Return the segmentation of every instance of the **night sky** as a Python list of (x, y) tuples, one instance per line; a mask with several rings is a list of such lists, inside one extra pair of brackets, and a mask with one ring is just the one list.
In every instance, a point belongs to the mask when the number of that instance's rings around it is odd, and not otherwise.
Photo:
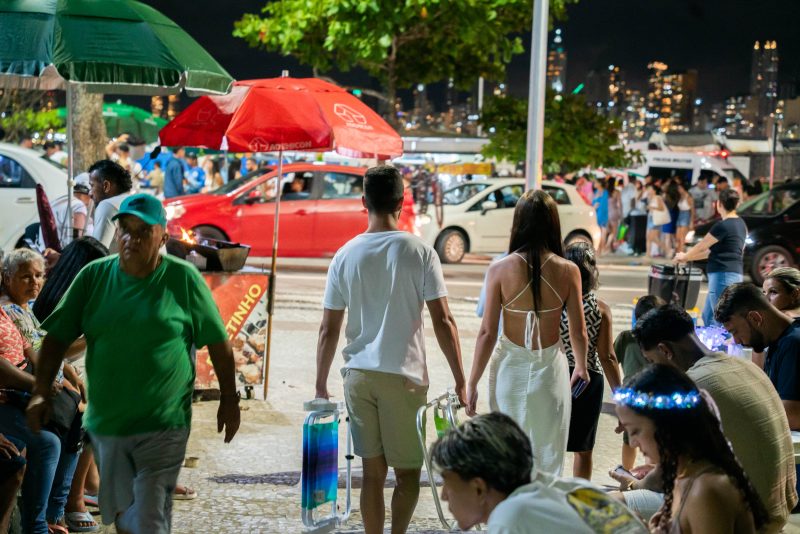
[[(568, 20), (558, 23), (564, 29), (565, 45), (568, 55), (567, 76), (569, 90), (581, 82), (589, 70), (606, 68), (611, 63), (621, 66), (628, 84), (644, 89), (647, 63), (656, 58), (668, 64), (671, 70), (698, 69), (698, 95), (711, 102), (723, 100), (726, 96), (747, 92), (749, 86), (750, 62), (754, 40), (777, 40), (780, 59), (780, 81), (797, 83), (800, 79), (800, 0), (583, 0), (568, 8)], [(279, 76), (282, 69), (289, 69), (292, 76), (309, 76), (312, 72), (292, 59), (249, 48), (243, 40), (232, 37), (233, 22), (246, 12), (258, 12), (265, 2), (260, 0), (144, 0), (178, 23), (196, 39), (237, 79)], [(526, 54), (515, 57), (509, 68), (507, 80), (513, 92), (522, 95), (526, 94), (529, 59)], [(364, 73), (351, 72), (332, 74), (339, 83), (377, 87)], [(442, 91), (432, 91), (434, 97)]]

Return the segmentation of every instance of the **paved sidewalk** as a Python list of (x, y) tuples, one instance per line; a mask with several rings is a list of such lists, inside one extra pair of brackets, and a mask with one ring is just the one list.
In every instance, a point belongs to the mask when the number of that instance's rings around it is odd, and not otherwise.
[[(199, 532), (230, 533), (298, 533), (304, 531), (300, 517), (300, 488), (299, 477), (302, 459), (302, 424), (305, 416), (301, 404), (314, 396), (315, 353), (320, 314), (319, 295), (281, 290), (276, 303), (275, 339), (267, 400), (242, 400), (242, 426), (233, 443), (225, 445), (216, 430), (216, 402), (202, 402), (194, 404), (194, 419), (187, 454), (198, 458), (197, 467), (183, 469), (179, 481), (197, 490), (198, 499), (174, 502), (173, 533), (192, 534)], [(600, 420), (594, 463), (594, 481), (600, 484), (613, 484), (606, 471), (619, 463), (621, 436), (614, 434), (615, 417), (603, 414)], [(474, 316), (474, 303), (466, 299), (454, 299), (451, 304), (460, 330), (465, 369), (470, 369), (479, 320)], [(427, 329), (426, 337), (431, 383), (429, 398), (445, 391), (452, 382), (445, 360), (439, 351), (432, 331)], [(417, 509), (409, 532), (444, 532), (438, 519), (429, 487), (423, 487)], [(361, 519), (358, 509), (359, 489), (352, 491), (354, 514), (339, 532), (362, 532)], [(631, 306), (618, 305), (613, 307), (615, 331), (630, 323)], [(342, 360), (337, 359), (329, 381), (329, 390), (341, 401), (342, 379), (336, 370)], [(479, 411), (486, 412), (485, 377), (481, 384)], [(572, 460), (569, 454), (565, 462), (565, 473), (571, 473)], [(391, 496), (391, 488), (384, 491), (388, 503)], [(340, 489), (339, 496), (344, 505), (345, 491)], [(104, 532), (114, 533), (113, 527), (105, 527)], [(353, 468), (361, 468), (357, 458)], [(800, 532), (800, 529), (790, 529), (786, 532)], [(431, 427), (428, 436), (436, 435)], [(606, 400), (610, 396), (606, 386)]]

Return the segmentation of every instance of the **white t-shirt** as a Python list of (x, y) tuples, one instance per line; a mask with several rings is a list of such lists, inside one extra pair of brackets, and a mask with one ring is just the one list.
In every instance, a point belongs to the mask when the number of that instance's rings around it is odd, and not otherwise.
[(428, 385), (423, 332), (423, 307), (425, 302), (446, 296), (447, 292), (439, 259), (435, 251), (415, 236), (403, 231), (365, 233), (355, 237), (338, 251), (329, 267), (323, 305), (328, 310), (349, 310), (345, 332), (347, 343), (343, 351), (346, 368), (369, 370), (402, 375), (419, 385)]
[(122, 194), (102, 200), (95, 208), (94, 217), (94, 228), (92, 236), (108, 248), (110, 253), (118, 252), (118, 245), (115, 238), (116, 228), (112, 219), (119, 211), (120, 206), (123, 200), (132, 194), (130, 191)]
[[(60, 244), (62, 248), (69, 244), (72, 240), (72, 234), (69, 230), (68, 219), (68, 214), (66, 196), (62, 196), (52, 202), (51, 207), (56, 224)], [(89, 221), (88, 214), (88, 210), (85, 204), (77, 198), (73, 198), (72, 203), (72, 209), (73, 215), (80, 214), (87, 216), (87, 225)], [(44, 250), (44, 240), (42, 231), (40, 227), (39, 236), (39, 243)], [(84, 227), (84, 235), (88, 232)]]
[(648, 529), (624, 504), (610, 496), (602, 489), (583, 479), (559, 478), (552, 475), (534, 471), (532, 482), (517, 489), (496, 507), (489, 517), (487, 528), (488, 534), (522, 534), (555, 533), (588, 534), (602, 533), (611, 534), (648, 534)]

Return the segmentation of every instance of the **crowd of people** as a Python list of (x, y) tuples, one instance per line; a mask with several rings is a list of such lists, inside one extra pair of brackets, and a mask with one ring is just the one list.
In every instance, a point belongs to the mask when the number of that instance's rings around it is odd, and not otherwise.
[[(391, 503), (392, 532), (405, 532), (415, 509), (424, 452), (415, 437), (415, 413), (425, 404), (428, 379), (422, 337), (422, 308), (429, 310), (437, 341), (451, 369), (457, 396), (471, 419), (443, 434), (429, 452), (444, 481), (442, 496), (462, 529), (483, 523), (492, 533), (556, 532), (780, 532), (798, 502), (797, 477), (790, 430), (800, 429), (800, 386), (797, 357), (800, 352), (800, 321), (794, 321), (800, 305), (800, 272), (795, 269), (777, 269), (761, 287), (729, 279), (711, 304), (711, 318), (741, 344), (765, 355), (762, 365), (710, 350), (697, 338), (694, 321), (684, 309), (653, 296), (642, 296), (634, 310), (635, 326), (613, 340), (610, 307), (597, 297), (596, 251), (585, 243), (563, 248), (557, 206), (542, 190), (525, 192), (515, 207), (508, 254), (490, 264), (485, 282), (482, 315), (471, 372), (464, 371), (457, 328), (447, 303), (447, 291), (436, 252), (414, 237), (396, 229), (403, 198), (403, 182), (398, 170), (386, 166), (369, 169), (363, 185), (370, 226), (338, 252), (329, 267), (317, 356), (317, 397), (329, 398), (327, 383), (343, 324), (346, 336), (342, 371), (356, 454), (363, 458), (364, 474), (361, 509), (367, 534), (383, 532), (385, 515), (382, 489), (390, 466), (398, 480)], [(622, 438), (621, 465), (608, 474), (620, 482), (620, 491), (609, 493), (589, 481), (605, 379), (612, 389)], [(719, 197), (723, 216), (707, 247), (715, 258), (713, 247), (740, 233), (734, 210), (739, 197), (733, 190)], [(668, 185), (678, 224), (693, 208), (691, 193), (674, 181)], [(479, 387), (488, 367), (488, 414), (477, 416)], [(573, 478), (561, 478), (565, 454), (574, 451)], [(603, 190), (611, 203), (623, 195), (612, 186)], [(661, 200), (652, 181), (645, 189)], [(634, 468), (638, 452), (646, 463)]]
[(194, 372), (192, 358), (196, 348), (207, 346), (222, 393), (217, 422), (228, 443), (239, 428), (238, 394), (235, 385), (233, 356), (225, 328), (207, 285), (192, 265), (160, 253), (166, 241), (166, 214), (160, 200), (147, 194), (135, 194), (131, 174), (117, 161), (102, 159), (77, 178), (74, 192), (72, 232), (66, 220), (66, 197), (53, 203), (57, 242), (40, 253), (34, 247), (14, 249), (2, 259), (0, 294), (0, 519), (0, 532), (6, 532), (18, 499), (23, 532), (37, 534), (98, 531), (100, 526), (88, 509), (98, 506), (104, 523), (115, 524), (118, 533), (169, 533), (172, 500), (196, 497), (195, 490), (176, 484), (189, 435)]
[[(739, 194), (723, 190), (714, 201), (722, 217), (698, 246), (676, 254), (680, 262), (709, 255), (710, 295), (703, 323), (722, 325), (737, 343), (753, 348), (755, 363), (709, 350), (696, 336), (694, 320), (683, 309), (648, 294), (637, 301), (633, 327), (614, 338), (611, 309), (598, 295), (597, 250), (582, 242), (563, 247), (557, 203), (544, 191), (526, 191), (515, 208), (507, 255), (492, 263), (487, 272), (481, 324), (470, 371), (463, 368), (459, 336), (437, 253), (415, 236), (396, 229), (406, 187), (402, 176), (393, 166), (369, 168), (363, 183), (369, 228), (340, 249), (329, 266), (317, 352), (316, 397), (329, 398), (327, 383), (344, 325), (344, 395), (351, 420), (355, 453), (363, 459), (362, 514), (366, 533), (382, 533), (386, 515), (383, 489), (390, 466), (397, 480), (391, 503), (392, 532), (407, 530), (417, 504), (424, 451), (416, 436), (416, 411), (426, 403), (428, 384), (422, 314), (427, 306), (437, 341), (451, 370), (458, 399), (472, 419), (442, 435), (429, 452), (444, 481), (442, 495), (462, 529), (484, 523), (492, 533), (549, 531), (590, 532), (779, 532), (797, 503), (797, 476), (790, 431), (800, 429), (800, 270), (775, 269), (759, 288), (741, 280), (742, 223), (735, 214)], [(130, 172), (110, 159), (92, 164), (75, 188), (77, 230), (64, 237), (60, 252), (16, 249), (3, 259), (0, 313), (0, 532), (7, 529), (18, 491), (24, 531), (36, 533), (97, 530), (99, 526), (88, 511), (86, 495), (98, 495), (103, 522), (115, 524), (119, 533), (169, 532), (173, 499), (190, 429), (193, 348), (207, 345), (222, 391), (217, 423), (229, 442), (239, 428), (239, 414), (231, 347), (208, 288), (192, 266), (159, 252), (167, 239), (165, 210), (157, 197), (134, 193)], [(593, 454), (606, 381), (613, 392), (621, 436), (620, 467), (608, 473), (620, 483), (620, 491), (610, 493), (592, 482)], [(673, 181), (667, 202), (650, 181), (648, 205), (675, 205), (677, 223), (697, 206), (692, 194)], [(635, 198), (606, 183), (609, 222), (624, 220), (623, 199)], [(479, 388), (486, 369), (489, 414), (478, 415)], [(566, 451), (574, 452), (571, 478), (561, 477)], [(729, 253), (739, 246), (739, 264)], [(646, 464), (635, 466), (638, 453)]]

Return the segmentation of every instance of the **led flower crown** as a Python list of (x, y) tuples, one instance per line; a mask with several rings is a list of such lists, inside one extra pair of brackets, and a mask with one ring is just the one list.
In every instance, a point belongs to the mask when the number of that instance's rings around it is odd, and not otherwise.
[(662, 410), (679, 409), (690, 409), (695, 407), (701, 402), (701, 394), (697, 391), (692, 391), (685, 393), (660, 394), (654, 395), (649, 393), (638, 391), (628, 388), (619, 388), (613, 393), (613, 398), (616, 403), (633, 408)]

